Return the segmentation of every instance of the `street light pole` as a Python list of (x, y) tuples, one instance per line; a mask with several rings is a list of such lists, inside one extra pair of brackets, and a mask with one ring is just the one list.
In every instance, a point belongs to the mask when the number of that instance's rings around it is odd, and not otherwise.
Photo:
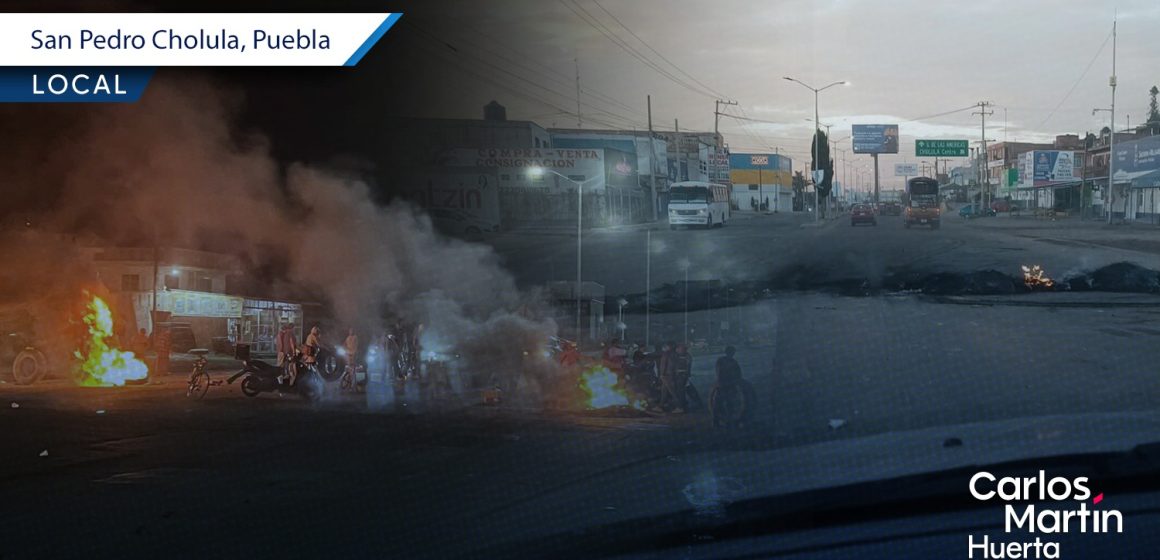
[(576, 306), (576, 343), (579, 350), (582, 339), (582, 238), (582, 230), (583, 186), (586, 181), (577, 181), (553, 170), (540, 167), (531, 167), (528, 172), (534, 176), (540, 176), (544, 173), (549, 173), (573, 183), (576, 187), (577, 193), (577, 240), (576, 263), (576, 284), (575, 288)]
[[(783, 76), (784, 80), (795, 82), (812, 91), (815, 93), (815, 132), (812, 149), (813, 153), (813, 159), (812, 166), (818, 166), (820, 121), (819, 120), (819, 96), (820, 92), (837, 85), (848, 85), (848, 81), (838, 81), (821, 88), (815, 88), (801, 81), (791, 77)], [(819, 218), (820, 195), (818, 182), (814, 176), (815, 191), (814, 220), (816, 223)], [(816, 168), (811, 171), (817, 171)]]

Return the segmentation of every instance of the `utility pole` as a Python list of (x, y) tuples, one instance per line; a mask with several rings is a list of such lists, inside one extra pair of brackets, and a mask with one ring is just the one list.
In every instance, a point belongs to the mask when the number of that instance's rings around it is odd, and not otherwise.
[[(680, 165), (685, 162), (685, 159), (679, 129), (679, 120), (674, 117), (674, 128), (675, 132), (674, 137), (677, 145), (676, 148), (676, 152), (678, 160), (677, 163), (677, 173), (678, 177), (676, 178), (678, 181), (682, 180), (687, 180), (687, 177), (683, 179), (680, 176)], [(686, 173), (687, 171), (687, 165), (686, 167)]]
[(989, 171), (987, 163), (987, 151), (985, 127), (985, 122), (986, 116), (994, 114), (986, 109), (993, 104), (984, 100), (977, 103), (981, 110), (971, 113), (980, 115), (981, 119), (981, 141), (980, 158), (982, 161), (982, 168), (981, 173), (983, 178), (982, 189), (980, 195), (980, 211), (983, 213), (988, 206), (987, 197), (989, 194)]
[(574, 59), (575, 67), (576, 97), (577, 109), (577, 128), (582, 128), (581, 105), (580, 71), (577, 57)]
[[(1109, 142), (1108, 188), (1108, 222), (1109, 226), (1113, 220), (1113, 204), (1115, 200), (1114, 191), (1115, 134), (1114, 127), (1115, 117), (1115, 92), (1117, 83), (1116, 78), (1116, 29), (1117, 23), (1114, 18), (1113, 25), (1113, 32), (1112, 36), (1113, 44), (1113, 61), (1112, 74), (1109, 80), (1112, 92), (1111, 113), (1111, 128)], [(1125, 218), (1127, 206), (1125, 203)]]
[(653, 222), (658, 221), (657, 194), (657, 187), (656, 182), (657, 166), (653, 127), (652, 128), (651, 105), (651, 95), (648, 95), (646, 99), (647, 106), (648, 126), (650, 157), (650, 179), (651, 183), (650, 190), (650, 206), (653, 208), (651, 213)]
[(731, 105), (735, 106), (739, 103), (735, 101), (715, 100), (715, 111), (714, 109), (715, 121), (714, 132), (716, 136), (718, 134), (719, 116), (722, 114), (719, 110), (719, 106), (724, 105), (728, 106)]

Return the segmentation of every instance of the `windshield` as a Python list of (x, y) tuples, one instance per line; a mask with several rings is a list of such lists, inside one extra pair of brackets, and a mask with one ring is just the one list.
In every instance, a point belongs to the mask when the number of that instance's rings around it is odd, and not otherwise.
[[(237, 15), (191, 0), (46, 1), (2, 15), (9, 79), (0, 81), (0, 484), (4, 490), (0, 553), (6, 558), (204, 557), (483, 558), (546, 556), (527, 543), (605, 538), (608, 525), (672, 531), (657, 556), (766, 557), (759, 551), (685, 551), (718, 545), (729, 533), (690, 530), (703, 522), (732, 521), (736, 503), (783, 496), (802, 526), (751, 525), (791, 532), (823, 518), (856, 524), (891, 499), (873, 481), (1006, 464), (1037, 475), (1042, 457), (1160, 441), (1160, 9), (1157, 0), (974, 2), (791, 0), (446, 0), (237, 2)], [(927, 553), (836, 551), (838, 557), (962, 557), (960, 550)], [(1070, 500), (1091, 509), (1120, 507), (1120, 489), (1101, 484), (1106, 501)], [(1004, 503), (973, 500), (989, 517), (970, 526), (998, 527)], [(875, 544), (888, 530), (873, 526), (845, 537)], [(889, 523), (922, 533), (924, 525), (899, 513)], [(794, 492), (828, 489), (827, 500), (812, 502)]]
[(704, 187), (677, 187), (670, 190), (670, 201), (680, 203), (692, 203), (709, 202), (711, 199), (711, 194), (708, 188)]

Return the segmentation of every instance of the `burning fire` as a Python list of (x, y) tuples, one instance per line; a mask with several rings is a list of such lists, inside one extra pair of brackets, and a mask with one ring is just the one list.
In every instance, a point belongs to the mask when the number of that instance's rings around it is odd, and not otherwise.
[(128, 381), (145, 379), (148, 375), (148, 366), (131, 352), (123, 351), (111, 346), (107, 341), (113, 334), (113, 319), (111, 309), (99, 296), (91, 295), (91, 301), (87, 304), (83, 322), (88, 328), (88, 337), (82, 349), (76, 351), (74, 355), (79, 361), (79, 385), (93, 387), (103, 386), (123, 386)]
[(590, 409), (599, 409), (617, 406), (630, 406), (639, 407), (639, 403), (632, 403), (623, 389), (617, 386), (618, 379), (615, 373), (602, 366), (593, 366), (583, 372), (580, 379), (580, 387), (588, 397), (584, 404)]
[(1026, 266), (1022, 266), (1024, 284), (1029, 288), (1033, 289), (1040, 288), (1049, 289), (1054, 286), (1054, 281), (1048, 277), (1039, 265), (1035, 265), (1030, 267)]

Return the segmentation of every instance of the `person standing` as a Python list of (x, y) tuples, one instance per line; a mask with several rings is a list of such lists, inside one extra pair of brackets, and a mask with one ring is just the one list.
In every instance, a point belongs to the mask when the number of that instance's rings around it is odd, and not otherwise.
[(293, 376), (292, 367), (293, 359), (298, 350), (298, 346), (294, 333), (294, 323), (290, 322), (283, 325), (276, 338), (277, 366), (283, 370), (283, 376), (290, 378)]
[(348, 333), (344, 341), (343, 346), (346, 356), (346, 368), (344, 375), (349, 376), (349, 383), (352, 388), (356, 387), (358, 381), (356, 378), (358, 349), (359, 347), (358, 338), (353, 328), (349, 328)]
[(725, 349), (725, 355), (717, 359), (715, 366), (716, 381), (710, 393), (709, 403), (714, 427), (732, 425), (743, 426), (748, 418), (752, 403), (747, 385), (743, 378), (740, 366), (735, 357), (735, 347), (728, 345)]
[(682, 412), (691, 405), (695, 408), (700, 408), (702, 404), (700, 397), (695, 388), (691, 383), (692, 357), (685, 344), (677, 344), (673, 356), (677, 389), (681, 396)]
[[(319, 328), (316, 324), (311, 329), (305, 340), (302, 348), (303, 356), (303, 363), (310, 367), (315, 366), (317, 362), (319, 351), (321, 347), (321, 333)], [(295, 383), (296, 373), (291, 378), (291, 384)]]
[(662, 351), (658, 365), (658, 373), (660, 377), (662, 391), (660, 409), (668, 409), (677, 414), (683, 413), (685, 408), (685, 394), (683, 386), (679, 384), (677, 359), (671, 344), (667, 343), (662, 347)]

